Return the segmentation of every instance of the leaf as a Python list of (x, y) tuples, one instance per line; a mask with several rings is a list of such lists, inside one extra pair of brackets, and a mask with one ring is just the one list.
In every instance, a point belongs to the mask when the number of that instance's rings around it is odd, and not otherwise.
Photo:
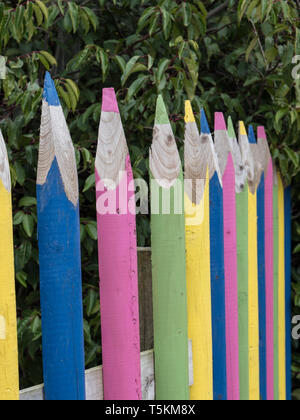
[(149, 79), (149, 76), (142, 76), (138, 78), (131, 84), (131, 85), (128, 90), (126, 99), (127, 101), (129, 100), (138, 93), (143, 86), (145, 86), (145, 82)]
[(25, 288), (27, 288), (27, 274), (25, 272), (21, 271), (16, 273), (16, 278), (19, 283)]
[[(121, 78), (122, 87), (123, 86), (124, 86), (127, 80), (134, 71), (136, 71), (137, 66), (136, 68), (137, 61), (142, 57), (140, 56), (134, 56), (128, 61), (126, 65), (125, 70)], [(144, 69), (147, 70), (147, 68), (148, 67), (144, 66)]]
[(161, 80), (163, 75), (168, 68), (169, 64), (170, 64), (170, 60), (166, 58), (164, 58), (159, 62), (158, 67), (156, 74), (156, 78), (157, 84), (159, 84)]
[(68, 12), (70, 16), (72, 24), (73, 32), (74, 33), (76, 33), (78, 29), (79, 23), (79, 17), (80, 17), (79, 13), (79, 9), (76, 3), (73, 2), (69, 2), (68, 5), (69, 5), (69, 9)]
[(95, 174), (90, 175), (87, 179), (86, 179), (83, 191), (83, 193), (89, 190), (90, 188), (95, 187)]
[(36, 0), (36, 2), (43, 14), (45, 19), (44, 19), (46, 24), (47, 23), (49, 16), (48, 10), (44, 3), (42, 1), (38, 0)]
[(76, 100), (77, 101), (78, 101), (80, 96), (80, 92), (78, 87), (76, 83), (72, 80), (70, 79), (66, 79), (65, 81), (67, 85), (69, 85), (71, 89), (75, 96)]
[(248, 63), (249, 59), (251, 53), (254, 49), (258, 43), (258, 37), (255, 37), (251, 42), (248, 47), (246, 51), (246, 60)]
[(34, 221), (32, 216), (28, 214), (25, 214), (23, 218), (22, 225), (28, 237), (32, 237), (33, 232), (34, 228)]
[(35, 197), (22, 197), (19, 202), (18, 205), (20, 207), (28, 207), (35, 206), (37, 205), (37, 201)]
[(39, 52), (39, 55), (41, 55), (46, 58), (47, 61), (53, 66), (57, 66), (57, 62), (56, 60), (49, 52), (45, 51), (43, 51), (43, 50)]
[(13, 223), (15, 226), (21, 224), (23, 220), (24, 214), (24, 212), (22, 211), (20, 211), (16, 213), (13, 218)]
[(86, 230), (86, 231), (90, 237), (92, 239), (96, 241), (98, 237), (97, 230), (97, 225), (90, 223), (88, 224), (87, 224), (85, 228)]
[(36, 4), (33, 4), (33, 7), (37, 23), (38, 27), (39, 25), (40, 27), (43, 22), (43, 14), (40, 7)]
[(109, 65), (109, 58), (107, 53), (101, 48), (100, 47), (97, 51), (96, 55), (98, 62), (102, 63), (101, 64), (102, 72), (102, 77), (103, 83), (106, 79), (107, 73), (108, 73)]
[(153, 7), (149, 7), (149, 8), (145, 10), (139, 20), (137, 29), (137, 33), (140, 33), (144, 28), (147, 24), (149, 20), (153, 13), (155, 13), (155, 8)]
[(87, 15), (93, 27), (94, 31), (96, 31), (98, 26), (98, 19), (94, 12), (89, 8), (87, 7), (83, 7), (83, 9)]

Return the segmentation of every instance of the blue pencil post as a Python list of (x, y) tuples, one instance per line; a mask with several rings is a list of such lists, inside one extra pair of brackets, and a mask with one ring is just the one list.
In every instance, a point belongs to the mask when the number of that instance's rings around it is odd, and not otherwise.
[(79, 204), (78, 181), (74, 149), (72, 143), (61, 105), (52, 79), (48, 72), (46, 75), (42, 114), (37, 181), (38, 223), (39, 262), (40, 268), (40, 291), (42, 322), (43, 365), (46, 400), (85, 400), (85, 373), (82, 294), (80, 238)]
[[(226, 322), (225, 299), (225, 276), (224, 253), (224, 235), (223, 212), (223, 192), (217, 170), (210, 180), (209, 188), (210, 202), (210, 247), (211, 269), (211, 283), (212, 305), (212, 326), (213, 348), (213, 390), (214, 400), (227, 400), (227, 380), (226, 357)], [(201, 109), (201, 134), (211, 135), (210, 131), (204, 109)]]
[(288, 402), (292, 399), (292, 380), (291, 373), (292, 359), (291, 336), (291, 325), (292, 320), (291, 305), (291, 265), (292, 263), (291, 258), (292, 254), (291, 231), (291, 185), (285, 189), (284, 195), (285, 213), (285, 297), (286, 301), (285, 305), (286, 309), (286, 394)]

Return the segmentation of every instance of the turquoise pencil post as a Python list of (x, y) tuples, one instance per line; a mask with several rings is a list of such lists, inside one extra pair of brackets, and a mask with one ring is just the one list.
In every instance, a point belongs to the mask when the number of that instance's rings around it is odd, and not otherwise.
[(83, 325), (81, 269), (78, 179), (74, 150), (69, 132), (53, 81), (48, 72), (46, 75), (42, 114), (37, 180), (38, 226), (38, 233), (40, 276), (40, 291), (42, 322), (43, 365), (46, 400), (85, 400), (85, 371)]

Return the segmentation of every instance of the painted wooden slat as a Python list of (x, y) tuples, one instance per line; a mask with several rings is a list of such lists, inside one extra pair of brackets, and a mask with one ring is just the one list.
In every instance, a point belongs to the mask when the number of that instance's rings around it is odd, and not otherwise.
[(278, 182), (276, 169), (273, 163), (273, 171), (274, 175), (273, 186), (273, 225), (274, 229), (273, 233), (274, 255), (273, 264), (274, 262), (274, 400), (279, 401), (279, 314), (278, 310), (279, 306), (279, 293), (278, 289), (279, 285), (279, 225), (278, 202)]
[(136, 224), (136, 220), (134, 196), (134, 183), (129, 154), (114, 89), (103, 89), (102, 109), (97, 152), (95, 165), (96, 181), (99, 265), (102, 344), (104, 390), (104, 399), (109, 400), (141, 400), (140, 347), (138, 287)]
[[(259, 156), (255, 134), (252, 125), (249, 129), (248, 139), (253, 161), (253, 177), (248, 179), (249, 188), (248, 193), (248, 266), (249, 272), (248, 276), (249, 296), (249, 400), (260, 400), (259, 392), (260, 388), (259, 361), (259, 297), (258, 262), (258, 236), (257, 189), (260, 182), (261, 170)], [(264, 229), (262, 229), (262, 234), (264, 238)]]
[(223, 206), (224, 228), (224, 259), (225, 269), (226, 331), (227, 369), (227, 395), (229, 400), (240, 400), (239, 375), (239, 336), (238, 313), (238, 294), (237, 271), (237, 242), (236, 219), (235, 179), (235, 172), (231, 148), (223, 113), (215, 113), (215, 131), (214, 136), (216, 152), (218, 157), (223, 186)]
[[(248, 362), (247, 364), (248, 374), (243, 371), (243, 377), (242, 381), (244, 394), (251, 400), (255, 400), (259, 399), (259, 342), (258, 319), (258, 284), (257, 261), (257, 208), (255, 175), (256, 171), (254, 161), (253, 151), (248, 138), (244, 123), (240, 120), (239, 127), (239, 143), (242, 157), (243, 167), (246, 172), (247, 178), (247, 190), (246, 188), (247, 199), (240, 196), (240, 202), (245, 206), (244, 210), (247, 218), (247, 241), (241, 249), (245, 260), (247, 259), (247, 264), (239, 265), (239, 275), (243, 275), (247, 268), (247, 279), (239, 279), (239, 286), (240, 290), (239, 303), (242, 305), (244, 301), (245, 307), (240, 306), (240, 330), (247, 321), (247, 340), (243, 337), (243, 348), (247, 344), (247, 352)], [(242, 229), (238, 228), (239, 242), (241, 245), (241, 236)], [(242, 224), (243, 215), (240, 208), (239, 213), (240, 223)], [(248, 385), (246, 384), (247, 376), (248, 376)], [(247, 356), (243, 354), (244, 359)], [(246, 296), (245, 301), (242, 300)], [(244, 312), (247, 311), (247, 316)]]
[(209, 208), (209, 222), (210, 240), (210, 259), (211, 281), (211, 299), (212, 321), (213, 353), (213, 394), (214, 400), (227, 400), (227, 381), (226, 358), (226, 323), (225, 300), (225, 278), (224, 255), (224, 235), (223, 212), (223, 195), (221, 175), (212, 137), (207, 120), (204, 109), (201, 109), (201, 136), (200, 141), (202, 150), (201, 151), (202, 160), (201, 165), (202, 176), (207, 178), (206, 173), (208, 168), (209, 186), (205, 185), (209, 190)]
[[(234, 162), (236, 179), (236, 214), (237, 238), (238, 296), (239, 340), (239, 368), (240, 390), (240, 399), (243, 401), (249, 400), (249, 339), (248, 335), (249, 330), (248, 325), (248, 225), (247, 221), (248, 207), (248, 190), (247, 175), (243, 160), (240, 146), (245, 138), (245, 128), (243, 123), (239, 123), (239, 134), (240, 142), (238, 143), (231, 118), (228, 119), (228, 134), (231, 142), (232, 152)], [(248, 146), (248, 139), (244, 143)]]
[(185, 209), (186, 231), (186, 258), (187, 280), (188, 312), (188, 333), (193, 345), (194, 383), (190, 390), (190, 399), (195, 400), (213, 400), (213, 371), (212, 346), (211, 287), (210, 264), (209, 200), (209, 182), (206, 171), (206, 164), (202, 165), (203, 156), (201, 139), (190, 103), (187, 100), (185, 118), (186, 125), (185, 132)]
[(257, 214), (258, 218), (257, 221), (258, 243), (258, 267), (259, 289), (259, 323), (260, 345), (260, 394), (263, 401), (267, 400), (267, 346), (266, 323), (266, 288), (265, 257), (265, 238), (264, 234), (265, 230), (265, 222), (264, 201), (265, 191), (264, 174), (263, 174), (257, 190)]
[(154, 340), (155, 361), (156, 400), (189, 400), (188, 367), (188, 332), (187, 309), (186, 272), (185, 247), (185, 230), (183, 176), (180, 159), (175, 140), (162, 97), (158, 97), (152, 147), (150, 151), (151, 208), (152, 269), (153, 283)]
[(79, 203), (78, 181), (74, 149), (62, 109), (56, 92), (54, 83), (48, 73), (46, 74), (41, 126), (37, 181), (38, 236), (40, 275), (40, 288), (42, 324), (43, 358), (45, 389), (45, 396), (47, 400), (85, 400), (84, 369), (84, 349), (80, 242)]
[(292, 247), (291, 228), (291, 186), (286, 187), (284, 192), (285, 212), (285, 300), (286, 322), (286, 398), (289, 402), (292, 398), (292, 380), (291, 373), (292, 359), (291, 336), (291, 321), (292, 317), (291, 308), (291, 291), (292, 287), (291, 280), (291, 271), (292, 263), (291, 258), (292, 252), (291, 245)]
[[(142, 395), (142, 399), (147, 401), (154, 400), (155, 396), (154, 358), (154, 354), (153, 349), (145, 352), (141, 353), (140, 357), (141, 371)], [(99, 401), (104, 399), (103, 386), (103, 366), (99, 366), (94, 368), (87, 370), (85, 374), (86, 400), (91, 401)], [(35, 400), (36, 401), (40, 401), (44, 400), (44, 384), (27, 389), (21, 390), (20, 393), (20, 400), (25, 401)], [(192, 356), (189, 359), (189, 372), (190, 384), (192, 384), (193, 371)], [(191, 356), (191, 342), (189, 342), (189, 352)]]
[(17, 400), (19, 392), (18, 357), (17, 334), (16, 303), (14, 267), (13, 233), (12, 214), (11, 182), (8, 158), (5, 143), (0, 129), (0, 212), (1, 216), (0, 221), (0, 317), (0, 400)]
[(284, 202), (284, 188), (282, 179), (279, 172), (277, 177), (278, 181), (278, 204), (279, 226), (279, 282), (278, 289), (279, 299), (278, 303), (279, 325), (279, 365), (279, 400), (285, 401), (287, 397), (286, 386), (286, 327), (285, 296), (286, 292), (285, 291), (285, 225)]
[(265, 341), (266, 345), (265, 349), (266, 359), (266, 400), (274, 400), (274, 265), (273, 256), (274, 252), (273, 235), (273, 165), (266, 134), (264, 127), (258, 127), (257, 136), (257, 145), (260, 158), (262, 174), (261, 183), (263, 183), (263, 196), (261, 199), (264, 212), (264, 260), (265, 288), (264, 292), (265, 302), (265, 312), (266, 316), (265, 323)]

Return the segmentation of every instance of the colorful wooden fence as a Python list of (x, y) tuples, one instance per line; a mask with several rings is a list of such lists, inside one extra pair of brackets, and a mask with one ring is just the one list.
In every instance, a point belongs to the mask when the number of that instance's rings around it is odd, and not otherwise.
[[(85, 399), (130, 400), (150, 399), (165, 400), (283, 400), (291, 398), (291, 187), (284, 188), (283, 180), (273, 165), (264, 128), (259, 126), (256, 139), (254, 129), (250, 126), (248, 136), (244, 123), (240, 121), (238, 140), (231, 117), (226, 125), (223, 113), (215, 113), (215, 130), (212, 136), (204, 110), (200, 111), (200, 132), (190, 102), (186, 101), (185, 120), (184, 177), (179, 153), (162, 96), (158, 97), (153, 139), (150, 154), (152, 267), (154, 351), (140, 354), (139, 301), (136, 228), (135, 189), (127, 144), (114, 89), (104, 89), (96, 163), (96, 185), (103, 367), (88, 371), (85, 378), (80, 250), (78, 181), (73, 145), (52, 79), (47, 72), (45, 83), (37, 176), (38, 228), (44, 376), (44, 398), (48, 400), (81, 400)], [(0, 134), (0, 192), (2, 215), (0, 230), (1, 267), (0, 274), (0, 399), (18, 399), (16, 311), (14, 286), (11, 195), (8, 159), (3, 138)], [(43, 391), (41, 387), (21, 394), (21, 399), (42, 399)]]

